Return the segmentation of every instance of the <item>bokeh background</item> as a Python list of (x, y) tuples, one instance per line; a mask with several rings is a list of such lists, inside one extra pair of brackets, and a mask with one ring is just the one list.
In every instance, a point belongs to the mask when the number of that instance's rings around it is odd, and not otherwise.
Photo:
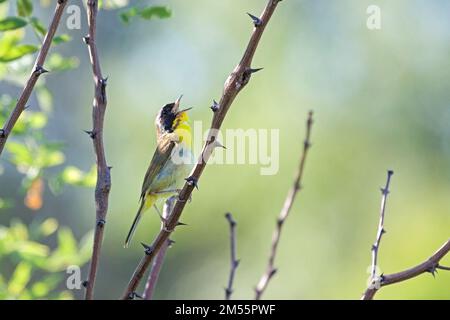
[[(264, 297), (270, 299), (358, 299), (364, 290), (369, 274), (370, 248), (375, 238), (379, 215), (380, 187), (384, 184), (387, 168), (395, 171), (388, 202), (385, 226), (388, 232), (383, 239), (379, 260), (382, 272), (391, 273), (410, 267), (426, 259), (449, 237), (450, 225), (450, 3), (446, 1), (399, 0), (393, 1), (339, 0), (288, 0), (281, 2), (266, 31), (255, 57), (254, 67), (265, 67), (237, 97), (222, 128), (280, 129), (280, 168), (277, 175), (261, 176), (258, 165), (212, 165), (207, 168), (181, 220), (190, 226), (178, 229), (173, 238), (177, 242), (168, 252), (155, 297), (159, 299), (223, 299), (229, 268), (228, 226), (223, 213), (230, 211), (238, 222), (238, 256), (241, 260), (236, 276), (234, 298), (251, 299), (254, 295), (253, 290), (265, 268), (276, 218), (292, 181), (302, 146), (307, 112), (314, 109), (313, 147), (309, 156), (302, 190), (285, 225), (276, 262), (278, 272), (270, 284)], [(253, 27), (245, 12), (260, 14), (266, 0), (235, 1), (173, 1), (150, 2), (169, 6), (173, 14), (169, 19), (137, 20), (127, 25), (120, 21), (117, 10), (101, 11), (99, 15), (98, 41), (103, 71), (108, 77), (108, 108), (105, 121), (105, 138), (108, 163), (113, 167), (109, 211), (96, 291), (96, 298), (114, 299), (120, 296), (143, 252), (139, 242), (151, 242), (159, 227), (158, 216), (151, 210), (144, 218), (130, 248), (124, 250), (123, 242), (136, 210), (142, 179), (155, 147), (153, 120), (160, 107), (183, 93), (183, 106), (193, 106), (191, 117), (208, 126), (212, 116), (209, 107), (212, 100), (220, 97), (224, 81), (241, 57)], [(71, 35), (74, 40), (58, 47), (59, 52), (77, 57), (80, 67), (66, 72), (46, 75), (46, 82), (54, 97), (54, 109), (45, 134), (65, 143), (66, 162), (88, 171), (95, 161), (90, 139), (81, 131), (91, 127), (92, 77), (86, 49), (80, 38), (86, 34), (86, 22), (83, 8), (81, 30), (68, 30), (64, 23), (60, 31)], [(0, 210), (0, 223), (8, 226), (13, 218), (19, 218), (26, 224), (52, 217), (71, 229), (78, 240), (94, 227), (93, 189), (68, 186), (57, 196), (45, 188), (43, 208), (34, 212), (23, 205), (22, 175), (3, 159), (4, 172), (1, 177), (0, 196), (14, 199), (15, 207)], [(376, 297), (384, 299), (450, 299), (450, 274), (443, 271), (435, 277), (424, 275), (403, 283), (383, 288)], [(373, 3), (382, 9), (382, 29), (373, 31), (366, 27), (366, 8)], [(36, 15), (48, 22), (52, 7), (36, 9)], [(12, 269), (0, 264), (0, 272), (8, 279)], [(75, 298), (82, 298), (82, 290), (74, 290)], [(87, 277), (87, 264), (81, 271)], [(449, 256), (442, 263), (450, 265)]]

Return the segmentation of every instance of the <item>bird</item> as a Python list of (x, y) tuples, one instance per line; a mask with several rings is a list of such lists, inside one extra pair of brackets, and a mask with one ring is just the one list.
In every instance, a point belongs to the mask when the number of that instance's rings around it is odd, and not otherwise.
[(159, 211), (156, 205), (157, 201), (167, 199), (179, 192), (177, 188), (185, 179), (194, 165), (192, 149), (192, 131), (189, 122), (189, 117), (187, 113), (191, 108), (179, 110), (182, 95), (175, 102), (164, 105), (157, 114), (155, 121), (157, 145), (149, 166), (145, 175), (142, 185), (139, 208), (126, 238), (124, 247), (128, 247), (135, 232), (137, 226), (144, 212), (153, 206), (160, 215)]

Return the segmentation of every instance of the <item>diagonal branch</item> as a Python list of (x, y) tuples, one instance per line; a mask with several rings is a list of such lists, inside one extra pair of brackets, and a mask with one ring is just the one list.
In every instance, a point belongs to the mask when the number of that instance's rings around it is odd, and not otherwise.
[(93, 295), (96, 276), (100, 254), (108, 206), (108, 199), (111, 186), (110, 168), (107, 164), (105, 154), (103, 140), (103, 135), (104, 117), (107, 105), (106, 89), (107, 79), (103, 78), (100, 65), (96, 44), (96, 27), (98, 8), (98, 0), (87, 0), (87, 9), (89, 32), (83, 41), (87, 44), (92, 67), (95, 86), (95, 92), (92, 115), (93, 119), (93, 130), (87, 132), (92, 138), (97, 165), (97, 181), (95, 191), (96, 215), (96, 223), (92, 256), (89, 273), (89, 277), (86, 283), (86, 289), (85, 298), (89, 300), (93, 299)]
[(41, 48), (36, 59), (32, 72), (29, 77), (15, 107), (11, 113), (7, 121), (4, 125), (2, 129), (0, 129), (0, 156), (4, 148), (6, 142), (20, 116), (25, 109), (36, 83), (40, 76), (48, 71), (43, 67), (55, 34), (60, 23), (66, 5), (69, 0), (58, 0), (57, 2), (55, 11), (51, 22)]
[[(151, 269), (144, 291), (144, 295), (143, 296), (145, 300), (152, 300), (161, 269), (164, 261), (167, 250), (173, 242), (171, 239), (167, 239), (166, 243), (162, 246), (160, 250), (156, 256)], [(176, 198), (171, 196), (165, 203), (162, 215), (163, 220), (161, 224), (161, 229), (164, 229), (164, 220), (167, 220), (173, 208)]]
[(311, 145), (311, 140), (310, 140), (313, 121), (313, 111), (309, 112), (306, 127), (306, 136), (304, 141), (303, 150), (300, 160), (298, 170), (293, 185), (289, 191), (281, 211), (277, 220), (276, 228), (273, 233), (271, 249), (266, 271), (260, 279), (255, 289), (255, 299), (259, 300), (266, 289), (269, 282), (276, 272), (277, 270), (274, 266), (275, 260), (283, 226), (290, 212), (298, 192), (300, 191), (303, 174), (308, 151)]
[(263, 12), (259, 18), (259, 23), (255, 25), (252, 35), (242, 59), (228, 78), (225, 83), (223, 94), (218, 104), (214, 104), (213, 110), (214, 115), (208, 137), (203, 147), (200, 158), (190, 175), (180, 193), (172, 213), (167, 223), (167, 228), (159, 232), (151, 246), (151, 250), (146, 250), (145, 256), (141, 259), (128, 284), (121, 299), (129, 299), (134, 297), (136, 289), (153, 259), (176, 227), (187, 201), (200, 178), (210, 156), (215, 147), (222, 146), (216, 140), (216, 135), (222, 124), (231, 105), (238, 94), (248, 83), (253, 73), (260, 69), (251, 69), (251, 63), (263, 33), (280, 0), (269, 0)]
[(375, 242), (372, 246), (372, 256), (371, 273), (371, 277), (372, 281), (376, 281), (377, 274), (376, 276), (378, 257), (379, 247), (381, 242), (381, 238), (386, 231), (384, 227), (385, 209), (386, 209), (387, 197), (390, 191), (389, 190), (390, 183), (392, 176), (395, 173), (390, 169), (387, 174), (387, 179), (385, 187), (381, 188), (382, 196), (380, 214), (380, 218)]
[(229, 224), (230, 228), (230, 250), (231, 254), (230, 259), (231, 257), (230, 264), (230, 272), (229, 276), (228, 285), (225, 289), (225, 299), (230, 301), (233, 290), (233, 284), (236, 270), (240, 262), (237, 258), (237, 252), (236, 245), (237, 247), (236, 232), (236, 222), (232, 217), (231, 213), (226, 213), (225, 216)]
[(381, 276), (380, 286), (371, 286), (367, 288), (365, 292), (361, 298), (363, 300), (372, 300), (378, 290), (382, 287), (407, 280), (418, 276), (424, 273), (428, 272), (433, 274), (437, 271), (435, 269), (450, 270), (450, 268), (440, 266), (439, 263), (450, 251), (450, 239), (448, 239), (430, 258), (418, 265), (409, 269), (397, 273)]

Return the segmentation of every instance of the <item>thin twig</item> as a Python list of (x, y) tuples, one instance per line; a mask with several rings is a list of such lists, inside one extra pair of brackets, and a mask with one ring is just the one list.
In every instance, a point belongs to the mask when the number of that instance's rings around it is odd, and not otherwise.
[(225, 299), (230, 301), (233, 291), (233, 284), (236, 271), (240, 261), (237, 258), (237, 252), (236, 225), (237, 224), (230, 213), (226, 213), (225, 216), (228, 222), (229, 222), (230, 230), (230, 271), (229, 276), (228, 285), (225, 289)]
[(2, 129), (0, 129), (0, 156), (7, 140), (22, 112), (26, 109), (26, 105), (32, 93), (36, 83), (40, 76), (48, 71), (43, 67), (51, 45), (55, 34), (58, 28), (68, 0), (58, 0), (57, 2), (55, 11), (51, 22), (37, 57), (32, 71), (18, 100), (16, 105)]
[(442, 266), (443, 265), (438, 265), (437, 264), (436, 269), (447, 270), (445, 271), (450, 271), (450, 267)]
[(422, 263), (416, 266), (406, 270), (397, 273), (386, 275), (381, 276), (381, 281), (379, 282), (379, 286), (371, 286), (367, 288), (361, 299), (364, 300), (372, 300), (378, 290), (382, 287), (389, 285), (407, 280), (418, 276), (424, 273), (430, 273), (434, 275), (437, 269), (450, 270), (450, 268), (445, 267), (443, 268), (439, 264), (440, 260), (444, 258), (450, 251), (450, 239), (448, 239), (431, 257)]
[(387, 200), (387, 197), (389, 193), (389, 189), (391, 178), (394, 173), (392, 170), (389, 170), (387, 174), (387, 179), (385, 187), (381, 188), (382, 196), (380, 212), (380, 217), (379, 222), (376, 239), (371, 249), (372, 253), (371, 276), (372, 282), (377, 281), (377, 267), (379, 248), (383, 234), (387, 232), (384, 227), (385, 212)]
[(278, 0), (269, 0), (259, 19), (258, 25), (255, 24), (254, 29), (246, 50), (239, 64), (238, 64), (225, 83), (223, 94), (218, 104), (215, 104), (213, 109), (214, 115), (208, 137), (203, 147), (200, 158), (190, 175), (180, 193), (172, 213), (167, 223), (167, 227), (158, 233), (151, 246), (151, 250), (146, 250), (145, 256), (141, 259), (128, 284), (121, 299), (129, 299), (134, 297), (136, 289), (153, 259), (179, 223), (179, 219), (182, 213), (187, 201), (190, 197), (200, 178), (210, 156), (215, 147), (221, 147), (220, 143), (216, 139), (217, 131), (219, 130), (232, 103), (238, 94), (248, 83), (252, 74), (261, 69), (252, 69), (251, 64), (252, 60), (265, 28), (280, 1)]
[(302, 178), (304, 173), (304, 169), (308, 152), (311, 146), (311, 132), (313, 121), (313, 113), (311, 110), (308, 115), (306, 126), (306, 135), (303, 146), (303, 151), (301, 156), (297, 173), (293, 185), (289, 191), (286, 198), (282, 209), (278, 217), (276, 227), (273, 233), (270, 255), (265, 273), (262, 275), (255, 289), (255, 299), (259, 300), (266, 289), (269, 282), (276, 272), (277, 270), (274, 266), (275, 260), (283, 226), (290, 212), (297, 195), (301, 188)]
[[(154, 261), (146, 283), (143, 296), (145, 300), (152, 300), (161, 269), (164, 261), (167, 250), (171, 245), (174, 241), (167, 239), (165, 244), (161, 248), (156, 256)], [(167, 220), (168, 219), (173, 208), (175, 203), (176, 197), (171, 197), (166, 201), (164, 206), (162, 215), (163, 219)], [(161, 223), (161, 230), (165, 228), (163, 220)]]
[(89, 32), (84, 40), (88, 47), (89, 54), (92, 67), (95, 87), (95, 94), (93, 104), (93, 130), (87, 132), (92, 138), (97, 165), (97, 181), (95, 191), (96, 215), (96, 221), (92, 257), (90, 265), (89, 276), (86, 285), (85, 299), (89, 300), (93, 298), (94, 288), (101, 248), (108, 207), (108, 201), (111, 184), (110, 167), (107, 165), (103, 141), (103, 135), (104, 117), (107, 105), (106, 89), (107, 79), (103, 78), (96, 45), (96, 27), (98, 8), (98, 0), (87, 0), (87, 9)]

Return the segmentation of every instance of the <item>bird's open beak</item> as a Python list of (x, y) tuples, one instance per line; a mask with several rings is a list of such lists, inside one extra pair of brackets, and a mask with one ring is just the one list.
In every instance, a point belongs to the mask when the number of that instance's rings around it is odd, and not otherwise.
[(186, 108), (181, 110), (182, 111), (179, 111), (176, 113), (177, 115), (190, 110), (193, 108), (191, 106), (190, 108)]
[(181, 99), (183, 96), (184, 95), (180, 95), (180, 97), (176, 100), (172, 109), (172, 111), (174, 114), (178, 113), (179, 108)]

